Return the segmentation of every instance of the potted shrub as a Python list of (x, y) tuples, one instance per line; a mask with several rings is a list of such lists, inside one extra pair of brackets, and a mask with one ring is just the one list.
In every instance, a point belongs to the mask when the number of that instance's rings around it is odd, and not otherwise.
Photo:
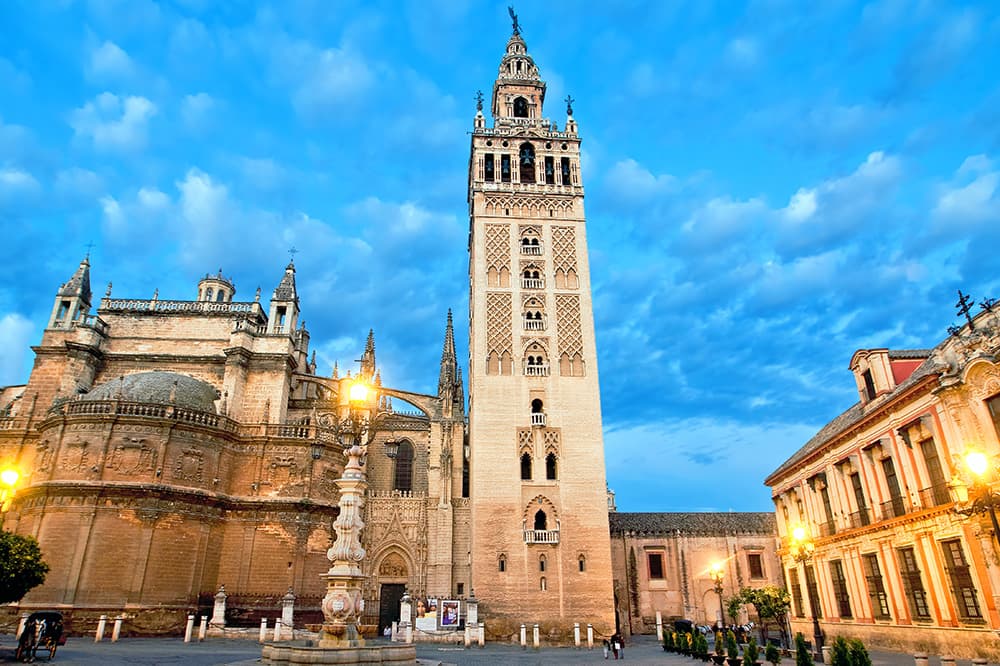
[(665, 631), (663, 635), (663, 650), (670, 652), (674, 651), (675, 644), (674, 643), (674, 636), (673, 632), (669, 631)]
[(853, 639), (849, 641), (849, 653), (851, 666), (872, 666), (872, 661), (862, 641), (858, 639)]
[(768, 641), (765, 648), (764, 654), (765, 660), (774, 666), (778, 666), (781, 660), (781, 652), (774, 643)]
[(757, 666), (761, 663), (758, 661), (759, 651), (755, 638), (751, 636), (744, 650), (743, 659), (743, 666)]
[(725, 643), (722, 631), (715, 631), (715, 653), (711, 656), (712, 660), (716, 666), (722, 666), (725, 662), (726, 656)]
[(803, 634), (800, 632), (795, 635), (795, 660), (796, 666), (813, 666), (813, 659), (811, 651), (807, 645)]
[(732, 630), (726, 630), (725, 639), (727, 655), (727, 662), (728, 666), (742, 666), (742, 660), (740, 659), (739, 648), (737, 644), (736, 637)]
[(694, 640), (697, 646), (696, 651), (696, 657), (707, 663), (709, 659), (709, 655), (707, 639), (699, 630), (694, 636)]
[(831, 652), (831, 666), (852, 666), (849, 644), (844, 637), (838, 635), (833, 642)]
[(690, 641), (689, 643), (690, 634), (686, 632), (678, 632), (676, 635), (676, 651), (681, 654), (690, 654)]

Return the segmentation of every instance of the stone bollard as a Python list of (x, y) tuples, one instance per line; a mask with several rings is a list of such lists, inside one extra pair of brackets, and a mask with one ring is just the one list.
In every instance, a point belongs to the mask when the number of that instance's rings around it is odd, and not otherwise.
[(397, 639), (398, 625), (398, 621), (393, 621), (391, 625), (391, 636), (390, 640), (394, 643)]
[(824, 645), (821, 649), (821, 654), (822, 663), (827, 664), (831, 664), (832, 646), (828, 646)]
[(986, 666), (987, 662), (987, 659), (979, 657), (975, 658), (973, 658), (972, 661), (973, 666)]
[(106, 627), (107, 619), (107, 615), (101, 615), (99, 619), (98, 625), (95, 634), (95, 642), (99, 642), (103, 640), (104, 635)]
[(940, 659), (941, 663), (941, 666), (955, 666), (955, 657), (952, 655), (941, 655)]
[(478, 645), (481, 649), (485, 644), (485, 623), (478, 623)]
[(208, 616), (201, 616), (198, 637), (199, 642), (203, 642), (205, 639), (207, 634)]
[[(292, 630), (294, 626), (294, 606), (296, 597), (290, 587), (282, 599), (282, 625)], [(294, 631), (292, 637), (294, 639)]]
[(533, 646), (535, 650), (539, 649), (540, 645), (539, 625), (537, 623), (533, 625), (533, 634), (532, 632), (533, 640)]
[(580, 647), (581, 641), (580, 626), (578, 622), (574, 622), (574, 640), (575, 646), (578, 650)]
[(119, 640), (122, 626), (123, 619), (122, 615), (115, 618), (115, 619), (111, 641), (116, 642)]
[(471, 643), (470, 626), (466, 623), (464, 630), (464, 645), (466, 648), (470, 647)]
[(267, 621), (266, 617), (261, 619), (259, 634), (259, 642), (265, 642), (267, 634)]
[(523, 623), (520, 628), (520, 641), (521, 647), (526, 649), (527, 644), (526, 643), (526, 627)]
[(184, 640), (185, 644), (191, 642), (193, 630), (195, 616), (193, 614), (189, 614), (187, 618)]
[(274, 627), (273, 636), (273, 641), (281, 641), (281, 631), (282, 623), (280, 618), (276, 618)]
[(658, 643), (663, 644), (663, 631), (662, 616), (661, 611), (656, 611), (656, 634)]
[(593, 628), (591, 623), (588, 623), (587, 628), (587, 634), (588, 650), (592, 650), (594, 646), (593, 637)]

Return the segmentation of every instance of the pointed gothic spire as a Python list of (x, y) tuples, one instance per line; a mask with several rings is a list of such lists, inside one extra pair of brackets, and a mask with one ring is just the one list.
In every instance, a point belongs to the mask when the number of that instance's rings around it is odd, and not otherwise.
[(91, 303), (90, 269), (89, 254), (81, 262), (76, 270), (69, 280), (61, 286), (58, 292), (58, 296), (68, 297), (77, 296), (88, 305)]
[(452, 310), (450, 308), (448, 311), (446, 328), (440, 364), (438, 395), (443, 397), (453, 389), (455, 385), (457, 364), (455, 349)]
[(339, 372), (338, 363), (339, 362), (335, 361), (332, 372), (332, 378), (335, 379), (339, 379)]
[(375, 360), (375, 346), (373, 329), (370, 329), (366, 343), (365, 350), (361, 358), (361, 375), (366, 378), (371, 379), (375, 374), (376, 363)]
[(272, 301), (292, 301), (298, 304), (298, 299), (295, 281), (295, 269), (293, 261), (288, 263), (284, 275), (273, 293)]

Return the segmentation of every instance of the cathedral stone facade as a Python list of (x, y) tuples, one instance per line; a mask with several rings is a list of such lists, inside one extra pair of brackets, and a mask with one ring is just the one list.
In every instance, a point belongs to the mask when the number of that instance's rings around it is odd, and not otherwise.
[[(51, 568), (45, 584), (30, 593), (22, 607), (71, 609), (80, 618), (103, 613), (130, 613), (135, 631), (175, 630), (195, 605), (210, 605), (214, 592), (225, 585), (231, 622), (255, 622), (262, 611), (272, 612), (287, 591), (294, 592), (300, 620), (316, 619), (325, 587), (319, 575), (327, 570), (338, 498), (335, 484), (345, 462), (332, 425), (346, 410), (346, 377), (320, 377), (309, 354), (309, 334), (300, 318), (294, 265), (289, 264), (268, 302), (234, 300), (235, 286), (220, 273), (198, 283), (196, 300), (127, 299), (106, 294), (91, 315), (90, 265), (86, 260), (58, 291), (27, 386), (6, 389), (4, 414), (0, 422), (0, 456), (26, 473), (5, 526), (38, 538)], [(462, 496), (465, 420), (463, 387), (448, 314), (437, 395), (419, 395), (382, 386), (370, 333), (358, 373), (380, 389), (383, 423), (368, 462), (370, 488), (365, 508), (366, 596), (370, 624), (395, 620), (404, 587), (414, 593), (457, 594), (468, 580), (468, 499)], [(400, 445), (394, 460), (381, 453), (388, 439)], [(413, 411), (395, 413), (390, 398), (410, 404)]]

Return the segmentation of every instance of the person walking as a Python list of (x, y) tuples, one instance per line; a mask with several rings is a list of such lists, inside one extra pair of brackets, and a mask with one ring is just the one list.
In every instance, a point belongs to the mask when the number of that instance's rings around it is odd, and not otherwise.
[(611, 638), (611, 647), (615, 660), (619, 660), (619, 654), (623, 660), (624, 658), (623, 642), (621, 635), (616, 631)]
[(609, 646), (610, 644), (608, 639), (604, 639), (602, 643), (604, 659), (607, 660), (608, 658), (609, 650)]

